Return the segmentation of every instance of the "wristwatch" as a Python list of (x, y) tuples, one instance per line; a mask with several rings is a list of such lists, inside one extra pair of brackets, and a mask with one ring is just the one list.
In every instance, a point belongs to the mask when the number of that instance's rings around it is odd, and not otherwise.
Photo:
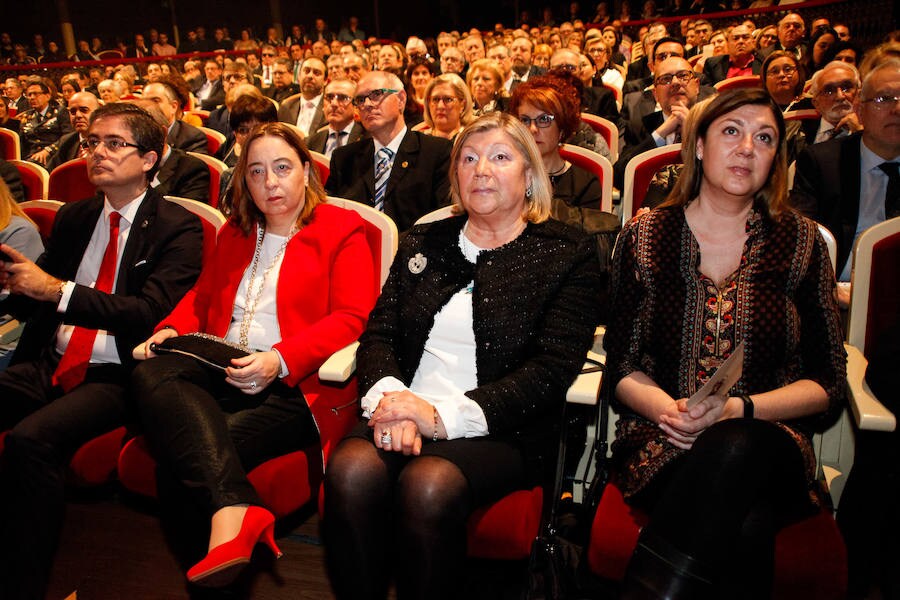
[(740, 396), (744, 404), (744, 410), (743, 417), (749, 419), (754, 419), (754, 405), (753, 401), (749, 395), (744, 394)]
[(56, 300), (57, 304), (60, 302), (63, 296), (65, 288), (67, 281), (60, 281), (56, 294)]

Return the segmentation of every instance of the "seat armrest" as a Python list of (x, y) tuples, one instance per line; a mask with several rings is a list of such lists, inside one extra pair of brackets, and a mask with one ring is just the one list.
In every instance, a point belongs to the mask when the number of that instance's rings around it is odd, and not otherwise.
[[(598, 400), (598, 395), (602, 382), (603, 370), (597, 370), (592, 372), (579, 374), (567, 391), (566, 398), (566, 402), (585, 405), (596, 405)], [(605, 357), (589, 350), (587, 357), (592, 360), (605, 364)], [(597, 366), (589, 361), (584, 364), (584, 369), (590, 369)]]
[(887, 431), (894, 431), (896, 427), (896, 417), (875, 396), (864, 379), (867, 366), (867, 360), (859, 349), (846, 343), (845, 348), (848, 354), (847, 369), (847, 375), (850, 407), (856, 423), (861, 430)]
[(354, 342), (339, 350), (330, 356), (320, 367), (318, 373), (320, 379), (324, 381), (337, 382), (345, 382), (354, 374), (356, 367), (356, 353), (359, 343)]

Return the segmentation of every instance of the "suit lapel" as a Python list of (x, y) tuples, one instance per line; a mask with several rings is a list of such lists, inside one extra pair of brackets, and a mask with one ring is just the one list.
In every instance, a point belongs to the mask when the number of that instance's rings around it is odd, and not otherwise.
[(119, 267), (116, 289), (116, 294), (127, 294), (129, 277), (134, 268), (140, 268), (142, 260), (150, 254), (148, 246), (149, 238), (148, 232), (152, 230), (153, 223), (155, 219), (159, 195), (152, 189), (148, 188), (146, 195), (143, 200), (135, 215), (122, 256)]
[(419, 140), (415, 132), (408, 130), (401, 143), (394, 159), (390, 175), (385, 192), (385, 198), (389, 197), (408, 171), (415, 168), (420, 148)]
[(861, 176), (860, 171), (861, 151), (860, 147), (861, 135), (855, 135), (846, 142), (841, 144), (840, 159), (841, 202), (842, 222), (852, 228), (852, 234), (854, 237), (859, 213)]
[(358, 170), (358, 175), (367, 189), (367, 197), (374, 204), (375, 189), (374, 174), (374, 141), (370, 139), (365, 145), (364, 151), (360, 153), (360, 162)]

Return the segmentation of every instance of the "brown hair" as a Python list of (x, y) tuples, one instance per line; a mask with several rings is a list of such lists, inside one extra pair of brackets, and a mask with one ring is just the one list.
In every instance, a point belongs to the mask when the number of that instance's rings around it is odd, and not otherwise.
[(9, 224), (12, 216), (19, 216), (34, 224), (33, 222), (22, 209), (13, 197), (9, 188), (4, 180), (0, 177), (0, 230), (5, 229)]
[(787, 58), (792, 61), (797, 70), (798, 82), (793, 91), (795, 97), (801, 96), (806, 80), (805, 69), (793, 53), (784, 51), (774, 51), (764, 60), (760, 74), (761, 85), (764, 90), (768, 90), (767, 83), (768, 70), (772, 62), (779, 58)]
[(769, 217), (776, 218), (788, 209), (786, 141), (784, 120), (781, 111), (765, 90), (751, 88), (734, 90), (697, 104), (693, 107), (683, 128), (685, 132), (681, 152), (684, 165), (675, 187), (662, 206), (685, 206), (697, 197), (704, 177), (702, 161), (697, 158), (697, 139), (705, 139), (711, 124), (719, 118), (745, 105), (756, 105), (766, 107), (772, 112), (778, 131), (778, 144), (768, 177), (764, 185), (754, 195), (755, 202), (763, 208)]
[(265, 223), (265, 216), (258, 208), (250, 195), (245, 179), (251, 146), (259, 138), (269, 136), (280, 138), (293, 148), (303, 165), (310, 169), (305, 194), (305, 202), (297, 223), (298, 227), (309, 224), (315, 207), (327, 201), (327, 197), (310, 154), (300, 136), (294, 128), (287, 124), (279, 122), (259, 123), (253, 128), (246, 141), (233, 175), (233, 208), (230, 216), (231, 222), (248, 235), (258, 223)]

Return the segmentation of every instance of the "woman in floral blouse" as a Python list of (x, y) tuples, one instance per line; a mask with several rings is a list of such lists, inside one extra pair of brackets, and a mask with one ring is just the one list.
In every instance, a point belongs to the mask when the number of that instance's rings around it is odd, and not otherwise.
[[(806, 515), (815, 507), (813, 488), (815, 465), (810, 436), (842, 404), (845, 361), (835, 297), (835, 280), (825, 244), (814, 224), (787, 207), (784, 125), (779, 109), (763, 90), (741, 90), (720, 96), (695, 110), (682, 147), (685, 168), (672, 194), (661, 207), (626, 224), (619, 239), (614, 259), (612, 316), (605, 340), (611, 382), (621, 413), (613, 450), (625, 499), (651, 513), (626, 575), (624, 598), (769, 597), (776, 531), (788, 522)], [(743, 374), (730, 390), (722, 389), (688, 408), (687, 401), (743, 342)]]

